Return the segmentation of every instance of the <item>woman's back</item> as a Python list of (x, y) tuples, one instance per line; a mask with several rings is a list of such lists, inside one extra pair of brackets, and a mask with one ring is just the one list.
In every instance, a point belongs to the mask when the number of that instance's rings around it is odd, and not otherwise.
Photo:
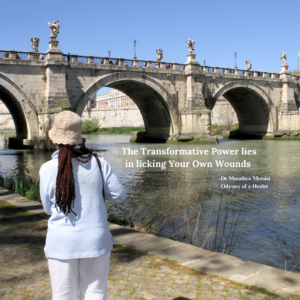
[(72, 209), (75, 213), (64, 214), (59, 208), (55, 207), (56, 200), (55, 196), (56, 186), (56, 178), (58, 170), (58, 158), (59, 150), (53, 154), (52, 159), (43, 165), (40, 170), (41, 197), (46, 213), (51, 215), (48, 224), (48, 231), (45, 249), (46, 256), (64, 259), (92, 257), (103, 255), (112, 250), (112, 237), (107, 224), (107, 216), (106, 209), (102, 193), (103, 181), (104, 181), (105, 198), (112, 201), (122, 202), (127, 196), (121, 184), (111, 169), (109, 164), (99, 155), (103, 174), (103, 180), (100, 171), (96, 158), (92, 157), (87, 163), (82, 163), (72, 157), (73, 172), (75, 183), (75, 191), (76, 197)]

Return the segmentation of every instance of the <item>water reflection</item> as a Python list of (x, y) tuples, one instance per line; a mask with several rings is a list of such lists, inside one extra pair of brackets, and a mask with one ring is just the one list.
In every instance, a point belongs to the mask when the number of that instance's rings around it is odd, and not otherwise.
[[(299, 160), (299, 141), (256, 141), (221, 140), (219, 145), (178, 145), (146, 144), (128, 144), (129, 137), (122, 135), (86, 135), (87, 146), (93, 148), (101, 147), (107, 150), (101, 153), (109, 162), (125, 187), (128, 195), (127, 203), (112, 207), (116, 213), (127, 213), (135, 214), (135, 218), (142, 220), (153, 217), (155, 213), (163, 209), (167, 212), (176, 209), (181, 205), (189, 211), (196, 210), (198, 201), (201, 197), (203, 227), (212, 210), (212, 223), (216, 215), (222, 195), (224, 199), (232, 199), (232, 211), (240, 214), (240, 220), (244, 220), (249, 212), (249, 217), (244, 231), (240, 240), (241, 244), (235, 248), (232, 254), (243, 259), (278, 267), (284, 268), (283, 259), (278, 243), (278, 238), (282, 235), (287, 239), (294, 239), (294, 245), (298, 250), (300, 244), (294, 234), (298, 232), (299, 220), (299, 169), (297, 164)], [(198, 157), (138, 155), (129, 159), (145, 161), (154, 159), (158, 161), (171, 160), (190, 162), (196, 159), (203, 161), (228, 160), (237, 162), (245, 160), (251, 163), (251, 168), (179, 168), (175, 169), (170, 168), (166, 170), (141, 168), (124, 168), (124, 157), (120, 156), (120, 147), (127, 147), (138, 150), (142, 147), (150, 149), (189, 149), (198, 148), (210, 150), (210, 155)], [(38, 179), (38, 172), (41, 165), (51, 157), (51, 152), (30, 152), (6, 150), (0, 144), (0, 165), (1, 173), (5, 175), (15, 175), (19, 173)], [(222, 194), (219, 188), (217, 178), (222, 175), (226, 176), (233, 175), (239, 176), (264, 175), (269, 175), (273, 177), (268, 190), (242, 190), (234, 192), (233, 197), (231, 191), (226, 191)], [(229, 157), (225, 155), (212, 156), (211, 151), (212, 147), (222, 150), (240, 150), (239, 154)], [(242, 148), (255, 149), (259, 155), (253, 156), (245, 156), (240, 153)], [(184, 218), (181, 211), (178, 219), (173, 221), (174, 226), (184, 227)], [(172, 220), (168, 220), (165, 228), (172, 228)], [(160, 231), (166, 235), (170, 233), (170, 229)], [(293, 261), (290, 255), (288, 262), (292, 267)], [(242, 228), (244, 222), (240, 222), (237, 229)]]

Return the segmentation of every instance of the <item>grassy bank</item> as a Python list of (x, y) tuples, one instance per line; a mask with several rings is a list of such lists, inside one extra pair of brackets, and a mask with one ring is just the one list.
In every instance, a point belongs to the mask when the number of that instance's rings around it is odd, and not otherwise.
[(98, 128), (100, 129), (96, 132), (94, 133), (99, 134), (130, 134), (131, 131), (145, 131), (145, 128), (141, 127), (112, 127), (110, 128)]
[[(216, 135), (224, 133), (223, 132), (223, 130), (229, 130), (227, 126), (223, 125), (211, 125), (211, 132)], [(239, 125), (232, 125), (230, 129), (230, 131), (240, 130), (239, 129)]]
[(215, 142), (211, 140), (198, 140), (184, 141), (168, 140), (165, 142), (168, 144), (214, 144)]
[(296, 136), (289, 136), (285, 135), (281, 137), (268, 136), (264, 136), (263, 139), (266, 140), (300, 140), (300, 135)]
[[(199, 140), (183, 141), (172, 140), (168, 140), (164, 142), (161, 143), (172, 144), (214, 144), (215, 142), (211, 140)], [(137, 139), (136, 138), (132, 138), (128, 141), (131, 143), (135, 143)]]
[(97, 119), (91, 119), (93, 120), (88, 120), (84, 121), (82, 131), (83, 134), (130, 134), (131, 131), (145, 131), (145, 128), (141, 127), (116, 127), (104, 128), (100, 128), (99, 124)]

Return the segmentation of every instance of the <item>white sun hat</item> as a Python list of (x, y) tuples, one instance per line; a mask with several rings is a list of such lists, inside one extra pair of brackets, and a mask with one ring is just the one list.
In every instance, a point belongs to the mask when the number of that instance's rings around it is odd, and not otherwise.
[(73, 112), (67, 110), (59, 113), (55, 116), (52, 128), (48, 133), (49, 137), (54, 144), (75, 145), (81, 144), (83, 142), (81, 134), (82, 130), (82, 125), (83, 123), (79, 115)]

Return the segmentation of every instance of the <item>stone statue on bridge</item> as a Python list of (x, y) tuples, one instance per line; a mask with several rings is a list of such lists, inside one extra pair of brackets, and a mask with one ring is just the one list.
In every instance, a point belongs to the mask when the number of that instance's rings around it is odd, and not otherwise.
[(247, 71), (248, 71), (252, 68), (252, 64), (249, 59), (248, 62), (246, 59)]
[(48, 25), (51, 31), (51, 35), (49, 36), (51, 39), (52, 40), (56, 40), (56, 38), (59, 33), (60, 25), (59, 21), (54, 21), (52, 25), (49, 21), (48, 24)]
[(187, 42), (186, 40), (186, 42), (189, 48), (189, 52), (190, 54), (194, 54), (194, 47), (195, 43), (194, 39), (193, 41), (190, 39), (189, 38)]
[(39, 52), (38, 48), (39, 44), (39, 38), (35, 37), (33, 38), (31, 38), (31, 47), (33, 50), (33, 52)]
[(156, 53), (157, 57), (156, 61), (160, 62), (162, 60), (163, 56), (163, 49), (162, 51), (159, 47), (159, 49), (156, 49)]
[(282, 60), (283, 64), (283, 66), (287, 66), (287, 60), (286, 62), (287, 54), (284, 52), (282, 52), (282, 56), (279, 58)]

